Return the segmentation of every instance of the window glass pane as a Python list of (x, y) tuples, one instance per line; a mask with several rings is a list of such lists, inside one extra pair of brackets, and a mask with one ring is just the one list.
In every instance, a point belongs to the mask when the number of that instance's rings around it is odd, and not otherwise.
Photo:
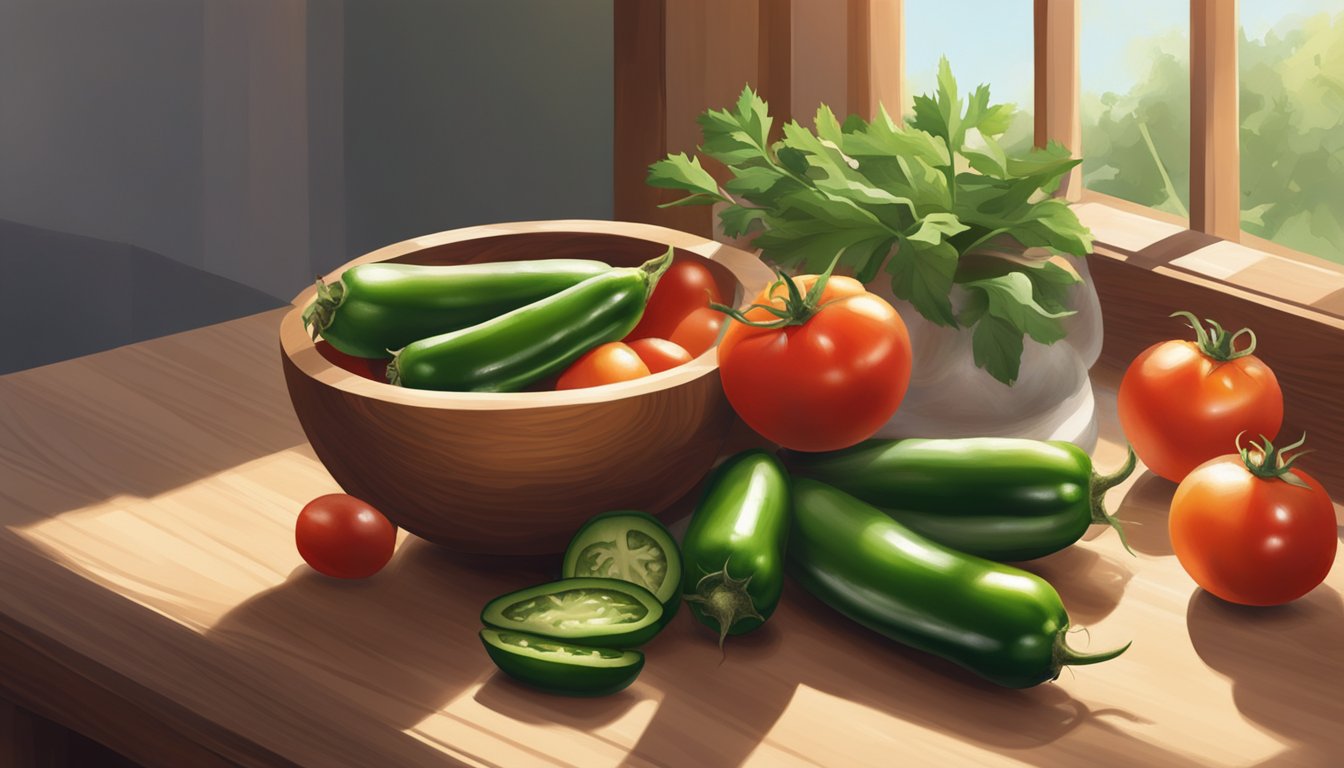
[(1336, 0), (1244, 0), (1240, 5), (1241, 36), (1239, 51), (1242, 226), (1245, 231), (1295, 249), (1344, 263), (1344, 14)]
[(960, 93), (964, 94), (982, 83), (990, 85), (992, 103), (1012, 102), (1020, 111), (1002, 142), (1008, 151), (1030, 146), (1033, 132), (1032, 109), (1034, 91), (1033, 4), (1030, 0), (963, 0), (954, 4), (941, 0), (905, 0), (905, 113), (912, 112), (913, 96), (932, 93), (936, 87), (936, 76), (940, 56), (947, 56)]
[(1189, 166), (1189, 4), (1170, 0), (1081, 0), (1080, 39), (1081, 116), (1083, 133), (1084, 183), (1086, 188), (1183, 216), (1188, 216)]

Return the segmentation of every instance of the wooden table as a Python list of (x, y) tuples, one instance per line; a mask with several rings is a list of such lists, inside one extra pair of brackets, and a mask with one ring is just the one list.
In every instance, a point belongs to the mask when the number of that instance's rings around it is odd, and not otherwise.
[[(537, 695), (497, 675), (476, 639), (479, 609), (491, 596), (551, 577), (557, 563), (501, 563), (459, 558), (407, 536), (388, 570), (367, 582), (341, 583), (318, 576), (302, 563), (293, 545), (293, 520), (303, 502), (337, 488), (309, 449), (290, 409), (278, 366), (278, 311), (0, 378), (0, 686), (13, 722), (58, 723), (89, 735), (148, 766), (278, 765), (337, 766), (513, 765), (979, 765), (1326, 766), (1344, 760), (1344, 602), (1344, 565), (1337, 564), (1326, 585), (1291, 606), (1256, 611), (1227, 605), (1197, 590), (1173, 557), (1164, 527), (1172, 485), (1143, 473), (1111, 495), (1139, 556), (1126, 555), (1113, 532), (1095, 526), (1081, 544), (1028, 566), (1055, 584), (1075, 622), (1092, 628), (1082, 647), (1108, 648), (1132, 639), (1133, 649), (1116, 661), (1065, 672), (1058, 682), (1023, 691), (1003, 690), (854, 626), (791, 584), (774, 619), (760, 632), (732, 640), (722, 660), (711, 635), (684, 612), (649, 646), (646, 671), (627, 692), (594, 701)], [(1099, 372), (1097, 385), (1106, 435), (1114, 437), (1114, 378)], [(1118, 445), (1103, 438), (1097, 464), (1109, 470), (1123, 457)], [(40, 728), (9, 728), (0, 734), (29, 745)]]

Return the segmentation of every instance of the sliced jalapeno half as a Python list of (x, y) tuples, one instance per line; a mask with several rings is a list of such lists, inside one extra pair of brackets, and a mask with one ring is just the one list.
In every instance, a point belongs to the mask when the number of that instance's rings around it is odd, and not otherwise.
[(487, 628), (481, 630), (480, 636), (487, 653), (502, 672), (519, 681), (545, 691), (572, 696), (599, 696), (614, 693), (628, 687), (638, 676), (644, 665), (644, 655), (637, 651), (594, 647), (567, 643), (528, 633)]
[(541, 635), (552, 639), (608, 648), (620, 648), (640, 645), (652, 638), (661, 628), (663, 609), (659, 600), (647, 589), (625, 581), (609, 578), (570, 578), (522, 589), (496, 598), (486, 605), (481, 616), (483, 623), (490, 627)]
[(680, 605), (682, 569), (680, 552), (675, 540), (663, 524), (653, 516), (639, 511), (614, 511), (598, 515), (588, 521), (571, 540), (563, 561), (563, 577), (617, 578), (645, 588), (658, 598), (664, 608), (663, 623), (668, 623)]

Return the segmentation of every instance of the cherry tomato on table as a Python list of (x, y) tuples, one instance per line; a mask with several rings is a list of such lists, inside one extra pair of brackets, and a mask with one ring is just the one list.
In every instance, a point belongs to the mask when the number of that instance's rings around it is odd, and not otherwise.
[(390, 560), (395, 547), (397, 529), (387, 518), (369, 504), (349, 495), (337, 493), (317, 497), (304, 506), (298, 517), (295, 533), (297, 547), (304, 560), (317, 571), (331, 577), (350, 579), (366, 578), (380, 571)]
[(711, 271), (703, 264), (694, 259), (678, 258), (660, 279), (648, 302), (643, 315), (637, 326), (627, 335), (626, 339), (660, 338), (669, 340), (680, 322), (698, 308), (707, 308), (711, 302), (722, 303), (722, 297)]
[(1181, 482), (1172, 500), (1168, 524), (1173, 550), (1184, 569), (1203, 589), (1227, 601), (1249, 605), (1277, 605), (1297, 599), (1322, 583), (1332, 566), (1337, 550), (1336, 521), (1332, 501), (1319, 482), (1283, 458), (1284, 452), (1300, 447), (1302, 442), (1277, 450), (1268, 439), (1263, 444), (1201, 464)]
[(746, 310), (744, 319), (769, 326), (761, 328), (732, 319), (717, 350), (723, 390), (740, 417), (755, 431), (786, 448), (804, 451), (826, 451), (848, 447), (872, 436), (897, 410), (910, 383), (911, 349), (907, 328), (893, 307), (851, 277), (830, 276), (813, 303), (806, 296), (819, 276), (794, 277), (795, 293), (782, 280), (769, 288), (754, 303), (768, 304), (789, 314), (784, 320), (759, 307)]
[(630, 380), (650, 375), (650, 369), (629, 345), (621, 342), (610, 342), (594, 348), (580, 357), (560, 375), (555, 388), (561, 390), (583, 388)]
[(656, 373), (676, 367), (692, 360), (692, 356), (682, 347), (668, 340), (659, 338), (647, 338), (628, 342), (628, 345), (648, 367), (651, 373)]
[[(1201, 463), (1225, 454), (1241, 433), (1277, 438), (1283, 419), (1283, 396), (1274, 372), (1253, 354), (1256, 344), (1253, 332), (1245, 328), (1231, 335), (1210, 319), (1208, 330), (1190, 312), (1173, 313), (1187, 318), (1196, 332), (1197, 341), (1168, 340), (1154, 345), (1137, 356), (1124, 375), (1117, 396), (1122, 430), (1137, 454), (1153, 473), (1177, 483)], [(1233, 349), (1237, 338), (1248, 334), (1250, 343), (1242, 349)]]

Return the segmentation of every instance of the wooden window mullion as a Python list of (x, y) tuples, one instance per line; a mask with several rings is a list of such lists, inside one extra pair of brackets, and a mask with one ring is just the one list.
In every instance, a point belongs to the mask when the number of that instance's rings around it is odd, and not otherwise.
[(1240, 188), (1237, 31), (1236, 0), (1190, 0), (1191, 17), (1190, 32), (1191, 118), (1190, 172), (1190, 225), (1192, 229), (1233, 241), (1240, 239)]
[[(1034, 0), (1034, 21), (1035, 145), (1043, 147), (1053, 140), (1061, 143), (1077, 157), (1081, 152), (1081, 122), (1079, 109), (1078, 41), (1079, 25), (1079, 0)], [(1081, 198), (1081, 167), (1076, 167), (1063, 180), (1057, 193), (1070, 201)]]

